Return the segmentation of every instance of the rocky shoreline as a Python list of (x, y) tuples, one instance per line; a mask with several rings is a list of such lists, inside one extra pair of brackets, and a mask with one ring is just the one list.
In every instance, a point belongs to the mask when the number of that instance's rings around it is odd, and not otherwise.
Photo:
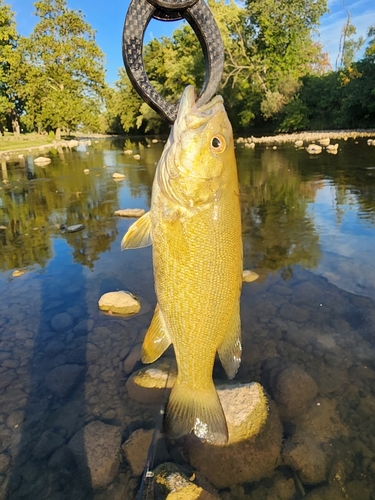
[(313, 142), (321, 139), (330, 138), (328, 139), (344, 140), (371, 137), (375, 137), (375, 129), (363, 130), (359, 129), (357, 130), (347, 130), (325, 131), (307, 131), (289, 134), (279, 134), (272, 136), (265, 136), (259, 137), (251, 136), (246, 138), (242, 137), (237, 137), (236, 142), (238, 143), (251, 141), (256, 144), (277, 144), (300, 141), (307, 142)]

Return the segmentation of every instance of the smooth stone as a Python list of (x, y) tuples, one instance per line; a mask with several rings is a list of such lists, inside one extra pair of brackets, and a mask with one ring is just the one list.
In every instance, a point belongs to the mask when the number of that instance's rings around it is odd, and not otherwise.
[(94, 324), (94, 320), (90, 319), (86, 319), (81, 321), (74, 327), (73, 332), (77, 334), (78, 335), (83, 335), (88, 333), (93, 330)]
[(304, 142), (303, 144), (303, 140), (296, 140), (294, 144), (294, 146), (298, 148), (303, 146)]
[(74, 233), (82, 230), (86, 227), (85, 226), (84, 224), (74, 224), (76, 225), (71, 225), (66, 227), (65, 231), (69, 233)]
[(114, 180), (121, 180), (125, 178), (125, 175), (120, 173), (115, 172), (112, 176)]
[(79, 365), (71, 364), (67, 364), (62, 366), (58, 366), (52, 370), (46, 375), (45, 380), (45, 384), (49, 390), (59, 397), (62, 398), (66, 397), (69, 393), (78, 383), (82, 374), (84, 373), (84, 367)]
[(93, 421), (80, 430), (73, 436), (68, 445), (83, 476), (89, 478), (93, 489), (99, 489), (104, 488), (116, 477), (120, 462), (119, 456), (121, 440), (121, 428), (116, 426), (109, 425), (99, 421)]
[(16, 372), (12, 369), (8, 369), (8, 370), (1, 374), (0, 379), (0, 390), (4, 389), (5, 388), (11, 384), (17, 377), (17, 376)]
[(128, 391), (129, 397), (135, 401), (148, 404), (162, 401), (166, 391), (169, 392), (172, 388), (175, 382), (177, 374), (176, 367), (171, 368), (171, 364), (175, 361), (171, 359), (169, 362), (165, 360), (155, 362), (150, 366), (142, 368), (130, 376), (126, 383), (126, 387)]
[(325, 146), (326, 147), (330, 145), (330, 138), (321, 138), (323, 139), (319, 139), (318, 142), (321, 146)]
[(322, 146), (314, 144), (310, 144), (306, 149), (306, 151), (310, 154), (318, 154), (322, 152)]
[(0, 474), (5, 474), (10, 466), (11, 460), (9, 456), (5, 454), (0, 454)]
[(318, 393), (318, 387), (314, 379), (303, 370), (297, 366), (291, 366), (281, 371), (276, 377), (272, 389), (272, 395), (276, 403), (282, 421), (287, 421), (306, 412)]
[(326, 480), (327, 472), (327, 467), (325, 454), (313, 438), (309, 434), (302, 432), (297, 432), (283, 444), (282, 451), (282, 456), (284, 463), (291, 467), (295, 471), (297, 472), (300, 479), (304, 484), (316, 484)]
[(219, 489), (245, 482), (254, 482), (266, 477), (270, 477), (281, 460), (280, 455), (283, 431), (281, 423), (274, 402), (268, 400), (260, 384), (256, 383), (232, 385), (228, 384), (217, 388), (218, 393), (227, 422), (229, 437), (228, 443), (225, 447), (203, 442), (193, 435), (188, 435), (184, 439), (190, 463), (214, 486)]
[(24, 269), (17, 269), (13, 271), (12, 274), (13, 277), (18, 277), (23, 276), (26, 272), (26, 270)]
[(122, 217), (127, 217), (136, 218), (140, 217), (145, 214), (145, 210), (143, 209), (136, 208), (132, 209), (124, 209), (116, 210), (114, 213), (114, 215)]
[(132, 155), (133, 154), (133, 150), (129, 149), (128, 150), (124, 150), (124, 154), (128, 155)]
[(46, 165), (50, 163), (51, 163), (51, 159), (46, 157), (42, 157), (42, 156), (34, 159), (34, 163), (37, 165)]
[(64, 444), (64, 438), (60, 435), (50, 431), (46, 430), (41, 436), (38, 442), (34, 448), (32, 453), (35, 459), (41, 460), (50, 456), (50, 455)]
[(135, 154), (133, 157), (134, 159), (139, 160), (140, 160), (141, 156), (139, 154)]
[(259, 275), (253, 271), (249, 270), (244, 270), (243, 273), (243, 282), (245, 282), (249, 283), (254, 281), (258, 279), (259, 277)]
[(67, 330), (71, 328), (74, 324), (73, 319), (68, 313), (64, 312), (65, 313), (60, 313), (54, 316), (51, 321), (51, 326), (54, 331), (58, 332), (62, 332)]
[(62, 341), (58, 340), (52, 340), (46, 345), (45, 350), (46, 354), (53, 356), (57, 355), (65, 349), (65, 345)]
[(109, 312), (116, 314), (121, 314), (128, 315), (138, 313), (141, 307), (140, 303), (134, 295), (129, 292), (125, 291), (118, 291), (114, 292), (108, 292), (101, 296), (98, 303), (99, 307), (102, 311)]
[[(332, 484), (334, 485), (320, 487), (315, 489), (311, 492), (304, 496), (304, 500), (348, 500), (348, 496), (344, 493), (338, 485)], [(353, 497), (349, 497), (352, 499), (358, 500), (358, 498), (355, 494)]]
[(284, 319), (293, 321), (298, 322), (303, 322), (307, 321), (310, 316), (310, 311), (289, 303), (285, 303), (280, 308), (280, 316)]
[(72, 464), (73, 457), (71, 452), (67, 446), (63, 445), (55, 451), (54, 451), (49, 460), (48, 466), (54, 468), (61, 470), (65, 468), (70, 468)]

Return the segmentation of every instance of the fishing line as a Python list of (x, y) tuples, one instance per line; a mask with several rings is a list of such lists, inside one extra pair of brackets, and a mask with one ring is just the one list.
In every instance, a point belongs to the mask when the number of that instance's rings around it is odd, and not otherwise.
[(146, 462), (143, 473), (139, 492), (138, 493), (137, 500), (142, 500), (144, 488), (147, 482), (146, 496), (144, 500), (148, 500), (150, 491), (150, 487), (153, 482), (154, 474), (152, 471), (154, 464), (156, 452), (158, 436), (159, 432), (161, 434), (166, 403), (167, 401), (167, 388), (173, 363), (173, 360), (170, 361), (167, 378), (165, 384), (163, 391), (163, 399), (159, 409), (158, 415), (155, 427), (150, 444), (147, 455)]

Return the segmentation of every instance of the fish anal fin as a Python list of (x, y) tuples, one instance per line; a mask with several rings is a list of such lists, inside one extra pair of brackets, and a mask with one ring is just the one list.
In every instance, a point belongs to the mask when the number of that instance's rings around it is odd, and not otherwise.
[(142, 363), (151, 363), (158, 359), (171, 344), (171, 339), (165, 326), (163, 318), (158, 305), (157, 305), (150, 325), (147, 331), (142, 347)]
[(178, 377), (173, 387), (167, 404), (164, 419), (164, 431), (171, 437), (176, 439), (189, 434), (192, 432), (202, 441), (217, 445), (225, 445), (228, 440), (228, 431), (225, 416), (218, 396), (213, 383), (205, 390), (196, 390), (179, 384)]
[(134, 223), (130, 226), (128, 230), (124, 236), (121, 243), (121, 249), (132, 249), (146, 247), (152, 245), (151, 232), (151, 219), (150, 212), (147, 212)]
[(226, 334), (218, 350), (219, 357), (226, 373), (229, 379), (234, 378), (240, 366), (242, 350), (241, 341), (241, 324), (239, 306), (234, 309), (234, 310), (229, 322)]

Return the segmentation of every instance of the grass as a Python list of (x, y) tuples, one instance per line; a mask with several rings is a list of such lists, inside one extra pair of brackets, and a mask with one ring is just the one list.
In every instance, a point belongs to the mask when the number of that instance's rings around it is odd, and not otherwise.
[(5, 136), (0, 136), (0, 151), (17, 150), (25, 148), (41, 146), (43, 145), (52, 143), (54, 139), (47, 135), (39, 135), (35, 133), (31, 133), (21, 134), (19, 138), (14, 137), (13, 133), (5, 132)]

